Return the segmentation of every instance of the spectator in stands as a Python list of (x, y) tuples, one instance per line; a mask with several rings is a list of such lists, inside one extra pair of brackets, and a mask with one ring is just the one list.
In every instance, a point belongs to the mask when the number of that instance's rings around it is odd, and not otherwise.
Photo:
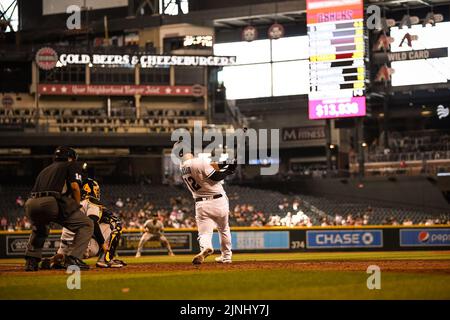
[(281, 226), (285, 226), (290, 227), (291, 225), (291, 212), (287, 212), (285, 216), (282, 218), (281, 218), (280, 222)]
[(322, 217), (321, 226), (324, 227), (328, 226), (330, 225), (326, 217), (324, 217), (323, 219)]
[(310, 226), (312, 225), (310, 220), (309, 218), (303, 211), (299, 210), (296, 214), (292, 216), (291, 223), (292, 221), (292, 226)]
[(406, 226), (410, 226), (413, 225), (413, 221), (412, 220), (407, 218), (407, 219), (404, 220), (402, 224)]
[(267, 221), (267, 226), (280, 226), (281, 224), (280, 219), (281, 221), (281, 217), (278, 215), (271, 215), (269, 218), (268, 223)]
[(115, 204), (117, 207), (122, 208), (124, 204), (121, 198), (118, 198), (118, 199)]
[(0, 221), (0, 224), (1, 230), (7, 230), (8, 225), (8, 221), (6, 217), (3, 216)]
[(23, 198), (19, 195), (16, 199), (16, 205), (21, 208), (24, 206), (24, 202)]

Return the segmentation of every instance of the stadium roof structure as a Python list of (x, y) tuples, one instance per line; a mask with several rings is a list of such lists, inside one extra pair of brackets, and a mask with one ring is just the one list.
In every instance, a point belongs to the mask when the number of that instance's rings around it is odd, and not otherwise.
[(430, 7), (450, 4), (450, 1), (446, 0), (369, 0), (367, 4), (373, 4), (381, 6), (389, 10), (404, 10), (405, 8), (409, 8)]

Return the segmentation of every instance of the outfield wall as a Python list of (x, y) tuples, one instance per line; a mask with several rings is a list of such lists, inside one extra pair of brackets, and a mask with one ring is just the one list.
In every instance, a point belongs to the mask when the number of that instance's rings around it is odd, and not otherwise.
[[(450, 225), (429, 227), (419, 226), (408, 227), (404, 226), (375, 226), (353, 227), (314, 227), (310, 228), (302, 227), (286, 228), (282, 227), (246, 228), (232, 228), (233, 252), (291, 252), (314, 251), (386, 251), (409, 250), (450, 250)], [(197, 239), (198, 235), (196, 229), (167, 229), (165, 234), (176, 254), (191, 254), (199, 251)], [(6, 258), (23, 257), (30, 232), (22, 232), (0, 232), (0, 258)], [(138, 230), (127, 230), (123, 234), (118, 251), (120, 255), (135, 255), (140, 237), (142, 233)], [(52, 255), (59, 246), (60, 231), (52, 231), (44, 247), (44, 255)], [(150, 241), (145, 244), (143, 254), (163, 254), (167, 251), (158, 242)], [(220, 249), (217, 231), (213, 237), (213, 245), (215, 249)]]

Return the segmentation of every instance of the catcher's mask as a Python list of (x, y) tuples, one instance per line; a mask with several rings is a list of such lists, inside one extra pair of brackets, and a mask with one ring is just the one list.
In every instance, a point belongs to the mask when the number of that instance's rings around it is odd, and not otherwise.
[(83, 182), (82, 193), (82, 198), (92, 197), (93, 198), (100, 201), (100, 187), (97, 181), (93, 179), (89, 178)]

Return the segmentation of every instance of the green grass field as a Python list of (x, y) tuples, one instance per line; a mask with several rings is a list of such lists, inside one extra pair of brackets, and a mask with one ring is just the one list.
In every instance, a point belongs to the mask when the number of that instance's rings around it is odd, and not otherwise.
[[(119, 270), (92, 270), (81, 273), (81, 290), (68, 290), (66, 283), (68, 276), (64, 271), (42, 271), (35, 273), (21, 272), (20, 266), (22, 260), (0, 260), (0, 299), (248, 299), (450, 299), (450, 252), (417, 252), (347, 253), (306, 253), (234, 254), (233, 265), (216, 265), (210, 257), (207, 263), (198, 268), (190, 264), (192, 257), (187, 255), (171, 256), (149, 256), (138, 259), (124, 257), (130, 266)], [(381, 269), (381, 290), (369, 290), (366, 285), (367, 277), (366, 269), (369, 264), (379, 264)]]

